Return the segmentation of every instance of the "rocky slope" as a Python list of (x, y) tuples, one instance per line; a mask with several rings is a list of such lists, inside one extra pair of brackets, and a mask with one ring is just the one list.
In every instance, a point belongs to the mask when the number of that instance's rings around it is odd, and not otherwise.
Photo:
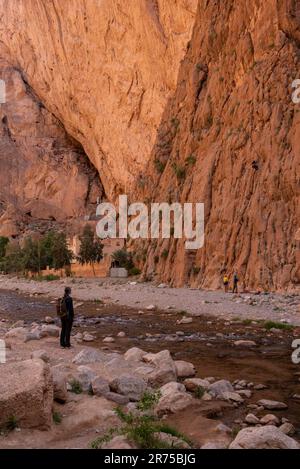
[(161, 278), (177, 285), (188, 281), (194, 286), (215, 287), (219, 286), (222, 268), (230, 273), (237, 268), (244, 286), (252, 288), (280, 289), (299, 285), (299, 231), (300, 222), (299, 201), (300, 149), (300, 108), (295, 106), (291, 99), (291, 84), (300, 71), (300, 3), (291, 1), (256, 1), (242, 2), (231, 0), (220, 2), (201, 0), (190, 46), (180, 70), (176, 93), (166, 108), (147, 173), (139, 178), (145, 186), (143, 194), (157, 200), (204, 202), (206, 223), (204, 248), (195, 252), (185, 252), (182, 242), (174, 240), (158, 243), (152, 242), (148, 250), (146, 271), (149, 275), (155, 270), (159, 272)]

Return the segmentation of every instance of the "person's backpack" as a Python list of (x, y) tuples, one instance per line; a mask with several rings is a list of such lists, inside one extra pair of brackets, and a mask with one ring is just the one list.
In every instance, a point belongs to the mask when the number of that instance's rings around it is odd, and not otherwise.
[(63, 297), (64, 298), (59, 298), (57, 299), (56, 308), (57, 312), (57, 316), (61, 318), (66, 316), (67, 314), (67, 308), (65, 298)]

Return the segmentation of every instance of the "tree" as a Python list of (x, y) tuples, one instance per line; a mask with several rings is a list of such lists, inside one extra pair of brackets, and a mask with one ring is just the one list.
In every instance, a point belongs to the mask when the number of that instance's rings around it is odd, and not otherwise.
[(134, 266), (131, 253), (130, 253), (125, 249), (121, 249), (116, 251), (115, 251), (112, 256), (114, 262), (118, 267), (125, 268), (129, 271), (130, 270), (134, 267)]
[(0, 259), (4, 257), (6, 252), (6, 248), (9, 242), (9, 239), (6, 237), (0, 236)]
[(52, 257), (52, 264), (53, 268), (57, 269), (61, 269), (66, 266), (70, 265), (73, 258), (74, 257), (72, 251), (68, 247), (67, 239), (66, 234), (62, 232), (59, 232), (54, 234), (52, 241), (52, 247), (51, 251)]
[(5, 257), (0, 260), (0, 269), (7, 273), (24, 272), (24, 259), (23, 252), (18, 243), (14, 242), (10, 242), (6, 247)]
[(103, 257), (103, 246), (100, 240), (96, 238), (93, 229), (88, 225), (86, 225), (81, 236), (79, 237), (80, 243), (80, 248), (78, 257), (78, 261), (82, 264), (88, 264), (92, 265), (94, 274), (95, 276), (94, 264), (100, 262)]
[(41, 268), (41, 263), (40, 248), (39, 241), (35, 240), (34, 240), (30, 237), (25, 240), (24, 246), (22, 250), (23, 263), (25, 270), (37, 273), (38, 272), (40, 272)]

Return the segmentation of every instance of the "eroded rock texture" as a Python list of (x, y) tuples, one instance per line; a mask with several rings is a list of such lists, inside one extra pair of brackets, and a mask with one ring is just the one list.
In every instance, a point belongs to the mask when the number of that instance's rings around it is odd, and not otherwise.
[(103, 192), (98, 173), (91, 165), (80, 144), (71, 139), (60, 122), (44, 106), (24, 79), (20, 70), (12, 66), (2, 59), (0, 63), (0, 75), (6, 84), (6, 103), (0, 105), (0, 235), (15, 236), (30, 231), (43, 231), (58, 223), (64, 226), (71, 223), (87, 214), (95, 211), (97, 197), (101, 197)]
[[(66, 161), (75, 169), (74, 183), (79, 188), (74, 195), (79, 205), (68, 204), (68, 213), (83, 210), (82, 194), (90, 193), (90, 182), (80, 180), (83, 174), (73, 162), (78, 147), (69, 141), (68, 135), (80, 143), (92, 164), (97, 168), (106, 193), (110, 199), (125, 190), (133, 200), (186, 201), (205, 203), (206, 235), (204, 248), (195, 252), (185, 252), (182, 240), (144, 243), (137, 247), (140, 262), (146, 261), (145, 272), (177, 285), (188, 283), (196, 286), (217, 287), (220, 283), (220, 272), (225, 268), (229, 274), (236, 268), (244, 285), (250, 288), (280, 289), (299, 285), (299, 193), (300, 109), (291, 100), (291, 82), (300, 75), (300, 5), (298, 0), (227, 0), (223, 2), (212, 0), (92, 0), (49, 1), (39, 0), (0, 0), (0, 55), (6, 60), (19, 87), (28, 90), (15, 109), (1, 108), (1, 142), (3, 166), (9, 180), (23, 160), (30, 169), (23, 185), (11, 183), (6, 210), (14, 211), (21, 200), (28, 200), (28, 206), (20, 208), (22, 214), (40, 216), (42, 195), (35, 204), (37, 187), (51, 206), (46, 213), (57, 219), (57, 203), (52, 188), (59, 184), (58, 193), (63, 194), (66, 183), (60, 172), (56, 147), (49, 149), (48, 136), (61, 148), (68, 148)], [(42, 134), (46, 141), (42, 145), (20, 136), (24, 130), (35, 137)], [(41, 189), (50, 174), (55, 175), (54, 182)], [(24, 194), (28, 179), (36, 182), (29, 186)], [(91, 194), (99, 193), (98, 186)]]
[(0, 50), (5, 51), (22, 72), (47, 109), (61, 121), (70, 135), (82, 144), (91, 161), (99, 171), (108, 196), (112, 196), (120, 190), (128, 189), (137, 171), (142, 170), (148, 159), (156, 137), (156, 133), (169, 93), (175, 90), (179, 66), (186, 50), (186, 45), (191, 35), (197, 3), (197, 0), (88, 0), (52, 1), (36, 0), (0, 0), (0, 7)]
[(231, 274), (236, 268), (244, 285), (249, 288), (261, 287), (266, 289), (299, 286), (300, 278), (299, 238), (296, 234), (300, 226), (299, 197), (300, 159), (300, 108), (291, 101), (292, 82), (300, 73), (300, 1), (269, 0), (241, 2), (236, 0), (221, 2), (200, 0), (198, 14), (190, 47), (180, 70), (177, 89), (174, 97), (166, 108), (147, 175), (140, 175), (139, 186), (147, 185), (143, 192), (157, 200), (204, 202), (206, 223), (204, 248), (195, 252), (184, 251), (183, 242), (174, 240), (151, 244), (148, 251), (147, 273), (158, 271), (162, 279), (181, 285), (188, 280), (193, 286), (219, 287), (222, 268)]

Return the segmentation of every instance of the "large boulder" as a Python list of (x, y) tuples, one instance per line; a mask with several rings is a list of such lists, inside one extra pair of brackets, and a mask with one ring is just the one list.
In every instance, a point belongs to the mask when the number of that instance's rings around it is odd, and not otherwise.
[(198, 388), (202, 388), (206, 390), (210, 387), (210, 383), (208, 380), (199, 378), (189, 378), (185, 379), (183, 384), (184, 384), (187, 390), (191, 392), (195, 392)]
[(18, 362), (2, 364), (0, 367), (0, 427), (4, 427), (13, 418), (21, 428), (37, 428), (46, 429), (50, 427), (52, 422), (53, 382), (49, 366), (43, 361), (39, 359), (35, 359)]
[(60, 328), (54, 325), (42, 325), (41, 329), (41, 333), (49, 337), (58, 337), (60, 333)]
[(300, 445), (293, 439), (286, 435), (276, 427), (272, 425), (261, 427), (246, 428), (240, 431), (233, 442), (229, 446), (230, 449), (300, 449)]
[(97, 396), (104, 396), (108, 393), (110, 392), (109, 381), (99, 376), (96, 376), (91, 382), (93, 394)]
[(161, 416), (168, 413), (175, 413), (189, 406), (193, 401), (192, 396), (185, 391), (185, 387), (181, 384), (176, 382), (170, 382), (160, 388), (161, 396), (158, 403), (155, 408), (155, 411), (158, 416)]
[(234, 392), (234, 389), (230, 382), (226, 380), (220, 380), (210, 385), (209, 390), (210, 394), (214, 397), (219, 398), (223, 398), (226, 393), (230, 392)]
[(92, 390), (92, 382), (96, 376), (96, 374), (91, 368), (82, 365), (77, 368), (78, 372), (75, 379), (80, 383), (83, 392), (87, 392), (91, 390)]
[(146, 383), (143, 379), (131, 374), (124, 374), (110, 382), (110, 387), (112, 391), (127, 397), (132, 401), (137, 401), (141, 398), (147, 387)]
[(143, 357), (148, 354), (147, 353), (141, 349), (137, 347), (133, 347), (128, 350), (127, 351), (124, 355), (124, 359), (128, 361), (142, 361)]
[(67, 380), (66, 373), (64, 373), (61, 369), (60, 365), (56, 366), (53, 366), (51, 369), (52, 376), (53, 378), (54, 400), (59, 401), (57, 402), (63, 403), (67, 401), (68, 397), (67, 384)]
[(196, 372), (195, 368), (193, 364), (185, 361), (179, 360), (174, 362), (175, 364), (177, 375), (178, 378), (186, 378), (195, 376)]
[(104, 360), (104, 356), (103, 352), (101, 352), (95, 349), (91, 348), (87, 349), (84, 349), (79, 352), (74, 358), (73, 360), (72, 360), (74, 364), (81, 365), (105, 361)]
[(152, 371), (150, 371), (145, 376), (148, 381), (149, 385), (154, 387), (163, 385), (169, 382), (177, 380), (177, 376), (176, 367), (174, 362), (169, 351), (165, 350), (155, 354), (151, 353), (146, 354), (143, 358), (143, 361), (147, 363), (148, 365), (153, 367)]
[(17, 327), (10, 329), (5, 335), (5, 339), (11, 339), (19, 341), (25, 341), (28, 331), (26, 328), (22, 327)]

